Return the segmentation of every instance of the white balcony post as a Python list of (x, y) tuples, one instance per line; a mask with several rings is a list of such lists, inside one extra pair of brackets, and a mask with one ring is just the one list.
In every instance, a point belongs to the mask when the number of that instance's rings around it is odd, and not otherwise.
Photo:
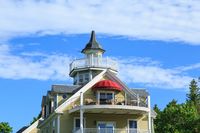
[(148, 96), (148, 106), (149, 110), (148, 115), (148, 127), (149, 133), (151, 133), (152, 129), (151, 131), (152, 124), (151, 126), (151, 109), (150, 100), (150, 96)]
[(91, 54), (91, 66), (93, 66), (93, 54)]
[(127, 94), (125, 92), (125, 103), (123, 104), (127, 105)]
[(140, 98), (139, 99), (139, 94), (137, 94), (137, 106), (139, 106)]
[(60, 114), (58, 114), (57, 119), (57, 133), (60, 133)]
[(100, 127), (98, 127), (98, 133), (100, 133)]
[(51, 100), (51, 112), (53, 112), (55, 108), (54, 105), (55, 107), (54, 103), (54, 100)]
[(83, 102), (83, 94), (84, 93), (80, 92), (80, 127), (81, 133), (83, 133), (83, 108), (82, 110)]
[(92, 73), (90, 69), (89, 74), (89, 81), (93, 80), (92, 79)]

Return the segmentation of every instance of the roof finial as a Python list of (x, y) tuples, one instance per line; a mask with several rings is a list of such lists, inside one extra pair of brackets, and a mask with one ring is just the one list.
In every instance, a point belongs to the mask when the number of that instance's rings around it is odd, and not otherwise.
[(96, 42), (96, 37), (95, 32), (96, 31), (92, 30), (91, 35), (90, 42)]

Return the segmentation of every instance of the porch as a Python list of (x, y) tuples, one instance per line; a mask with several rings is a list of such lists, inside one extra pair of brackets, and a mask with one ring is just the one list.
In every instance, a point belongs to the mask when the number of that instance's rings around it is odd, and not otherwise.
[[(127, 104), (129, 103), (126, 97), (126, 99), (122, 103), (124, 104), (117, 104), (120, 102), (113, 102), (111, 101), (108, 105), (108, 103), (104, 101), (101, 104), (101, 100), (97, 100), (96, 103), (90, 103), (87, 101), (88, 97), (84, 98), (82, 93), (81, 92), (80, 101), (80, 105), (76, 106), (74, 106), (70, 111), (69, 109), (69, 114), (79, 116), (74, 119), (74, 127), (72, 131), (72, 133), (151, 133), (151, 113), (149, 106), (150, 101), (150, 97), (148, 96), (146, 103), (142, 104), (141, 103), (140, 99), (133, 99), (133, 104)], [(99, 123), (103, 123), (103, 125), (99, 125)], [(130, 120), (132, 120), (131, 124)], [(120, 100), (119, 97), (118, 100)]]
[(147, 115), (131, 114), (106, 114), (100, 113), (96, 114), (90, 113), (85, 113), (83, 117), (83, 132), (81, 132), (80, 123), (80, 119), (79, 114), (73, 114), (74, 120), (73, 126), (74, 125), (72, 133), (149, 133), (148, 130), (148, 120)]

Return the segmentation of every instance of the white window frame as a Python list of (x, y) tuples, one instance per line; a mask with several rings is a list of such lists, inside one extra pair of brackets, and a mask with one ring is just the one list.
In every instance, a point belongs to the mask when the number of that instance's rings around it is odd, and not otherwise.
[[(89, 82), (90, 78), (90, 73), (80, 73), (82, 74), (78, 74), (79, 79), (78, 77), (77, 81), (78, 79), (78, 83), (84, 83)], [(86, 75), (88, 75), (87, 80), (86, 79)], [(80, 79), (82, 79), (82, 82), (80, 82)], [(82, 76), (82, 78), (79, 77)]]
[(114, 127), (115, 130), (116, 126), (116, 122), (114, 121), (97, 121), (97, 123), (96, 127), (98, 128), (98, 124), (104, 123), (108, 124), (106, 123), (113, 123)]
[(100, 93), (112, 93), (112, 95), (113, 99), (111, 100), (115, 100), (115, 95), (114, 91), (97, 91), (97, 100), (100, 105)]
[(135, 121), (136, 121), (137, 127), (136, 129), (138, 130), (138, 120), (136, 119), (128, 119), (127, 121), (127, 125), (128, 133), (130, 128), (129, 127), (129, 121), (132, 121), (130, 120)]

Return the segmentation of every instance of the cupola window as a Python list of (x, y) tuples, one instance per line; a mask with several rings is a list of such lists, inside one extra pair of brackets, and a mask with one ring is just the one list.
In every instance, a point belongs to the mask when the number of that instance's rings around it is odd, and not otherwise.
[(83, 83), (83, 75), (81, 73), (79, 76), (79, 82), (82, 83)]
[(88, 82), (89, 80), (89, 74), (87, 72), (85, 75), (85, 82)]

